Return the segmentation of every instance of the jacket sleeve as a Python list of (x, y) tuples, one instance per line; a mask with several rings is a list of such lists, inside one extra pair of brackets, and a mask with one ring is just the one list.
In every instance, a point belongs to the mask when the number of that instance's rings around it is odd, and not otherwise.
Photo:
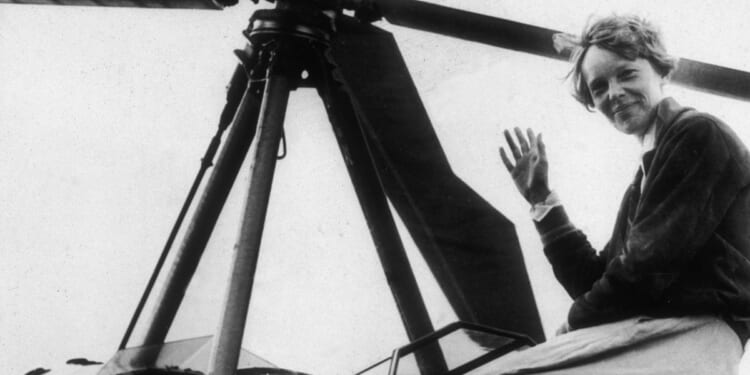
[(730, 206), (739, 188), (731, 154), (723, 132), (711, 119), (702, 116), (692, 118), (674, 127), (666, 133), (656, 154), (631, 225), (620, 249), (609, 249), (613, 254), (602, 274), (584, 294), (577, 296), (568, 316), (568, 322), (573, 329), (591, 326), (619, 319), (629, 311), (666, 302), (665, 291), (677, 280), (683, 267), (710, 238)]
[(602, 276), (606, 265), (605, 258), (597, 253), (583, 233), (571, 224), (562, 206), (556, 206), (540, 221), (535, 223), (537, 228), (541, 235), (545, 253), (551, 265), (557, 279), (574, 300), (590, 290), (594, 282)]

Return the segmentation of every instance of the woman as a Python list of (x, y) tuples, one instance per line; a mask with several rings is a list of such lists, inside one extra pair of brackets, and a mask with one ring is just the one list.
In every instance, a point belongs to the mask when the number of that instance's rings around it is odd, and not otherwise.
[[(575, 98), (587, 108), (599, 111), (618, 131), (636, 138), (644, 152), (632, 186), (625, 192), (610, 240), (601, 253), (592, 248), (584, 235), (568, 219), (561, 203), (548, 185), (545, 147), (540, 135), (515, 129), (516, 140), (505, 131), (510, 155), (501, 147), (501, 157), (523, 197), (532, 205), (532, 214), (554, 273), (574, 301), (561, 332), (576, 331), (535, 348), (527, 356), (553, 349), (559, 354), (589, 339), (591, 353), (576, 352), (573, 357), (562, 355), (557, 364), (542, 354), (541, 368), (567, 368), (574, 362), (579, 374), (588, 366), (593, 373), (621, 373), (627, 369), (634, 373), (662, 373), (670, 363), (678, 373), (736, 373), (742, 349), (749, 336), (750, 300), (750, 158), (747, 149), (728, 126), (713, 116), (680, 106), (674, 99), (665, 96), (663, 89), (677, 62), (666, 53), (659, 34), (651, 24), (634, 16), (613, 16), (596, 21), (586, 29), (577, 43), (571, 74)], [(611, 345), (596, 341), (614, 335), (621, 341)], [(596, 327), (581, 333), (575, 330)]]

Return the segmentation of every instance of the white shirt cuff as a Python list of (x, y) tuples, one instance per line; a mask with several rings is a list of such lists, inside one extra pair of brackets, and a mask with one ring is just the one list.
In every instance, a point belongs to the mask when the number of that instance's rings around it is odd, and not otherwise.
[(533, 220), (537, 222), (543, 220), (546, 215), (555, 207), (563, 205), (555, 191), (551, 191), (550, 193), (544, 201), (539, 203), (533, 204), (530, 210), (530, 214)]

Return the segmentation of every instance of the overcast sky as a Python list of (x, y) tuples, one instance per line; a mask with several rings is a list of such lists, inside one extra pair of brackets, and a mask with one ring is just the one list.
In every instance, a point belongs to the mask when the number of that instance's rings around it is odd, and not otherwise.
[[(17, 375), (40, 366), (64, 370), (65, 359), (83, 356), (106, 362), (116, 349), (215, 128), (224, 100), (224, 90), (236, 62), (231, 50), (245, 46), (241, 32), (256, 6), (246, 2), (223, 12), (0, 5), (0, 190), (5, 198), (0, 203), (0, 366)], [(564, 319), (570, 301), (551, 275), (525, 206), (496, 155), (505, 127), (531, 127), (544, 133), (550, 159), (551, 181), (572, 217), (598, 247), (606, 243), (622, 192), (634, 174), (639, 154), (635, 140), (614, 132), (601, 115), (588, 113), (572, 100), (562, 79), (569, 67), (564, 63), (380, 24), (395, 34), (454, 171), (516, 224), (546, 333), (550, 336)], [(289, 155), (278, 166), (244, 346), (279, 366), (317, 374), (352, 373), (383, 357), (407, 341), (319, 99), (311, 90), (297, 90), (291, 100), (285, 125)], [(749, 4), (742, 0), (706, 3), (702, 1), (569, 1), (563, 2), (478, 0), (433, 2), (577, 34), (591, 14), (635, 11), (662, 26), (669, 50), (676, 55), (750, 71)], [(241, 177), (184, 303), (191, 307), (180, 313), (169, 339), (209, 335), (215, 329), (229, 258), (235, 239), (246, 177)], [(674, 87), (668, 90), (677, 100), (723, 118), (750, 142), (749, 103), (701, 94)], [(455, 320), (425, 266), (409, 245), (410, 255), (436, 328)]]

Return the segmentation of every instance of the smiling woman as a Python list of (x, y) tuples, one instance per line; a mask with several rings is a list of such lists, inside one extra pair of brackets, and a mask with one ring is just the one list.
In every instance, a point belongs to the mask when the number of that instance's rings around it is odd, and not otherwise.
[[(556, 277), (574, 300), (560, 334), (579, 329), (596, 338), (623, 336), (627, 342), (614, 352), (609, 349), (601, 351), (598, 344), (582, 345), (583, 338), (558, 345), (570, 337), (553, 339), (528, 351), (532, 362), (520, 366), (549, 374), (588, 372), (600, 374), (619, 374), (626, 368), (636, 368), (645, 373), (662, 373), (681, 364), (679, 372), (736, 374), (743, 348), (750, 334), (750, 238), (747, 233), (750, 221), (750, 156), (746, 147), (728, 126), (713, 116), (680, 106), (675, 100), (664, 95), (664, 83), (675, 65), (665, 52), (658, 33), (650, 24), (632, 16), (609, 16), (592, 24), (582, 35), (574, 61), (573, 81), (579, 101), (598, 110), (622, 133), (635, 136), (642, 145), (641, 166), (622, 201), (610, 240), (601, 252), (594, 249), (580, 230), (570, 222), (560, 202), (547, 185), (547, 158), (544, 144), (529, 130), (528, 141), (522, 132), (517, 131), (518, 144), (506, 133), (507, 143), (516, 162), (511, 162), (503, 152), (503, 160), (521, 193), (533, 207), (534, 218)], [(666, 331), (673, 337), (679, 336), (694, 342), (687, 348), (661, 337), (662, 325), (680, 328)], [(548, 353), (567, 353), (584, 356), (551, 363), (538, 364)], [(691, 326), (696, 317), (708, 320), (715, 328), (699, 331), (704, 325)], [(624, 323), (633, 323), (630, 334), (613, 327)], [(702, 347), (722, 347), (718, 353), (707, 354)], [(684, 358), (690, 358), (708, 367), (701, 369)], [(663, 366), (654, 361), (654, 356), (666, 362)]]
[(654, 108), (664, 97), (664, 85), (677, 65), (677, 60), (667, 54), (661, 37), (654, 26), (636, 16), (622, 16), (602, 19), (591, 25), (581, 38), (580, 46), (573, 58), (573, 68), (571, 72), (575, 98), (588, 108), (595, 108), (607, 118), (619, 131), (642, 139), (649, 127)]
[[(0, 319), (0, 362), (8, 373), (20, 374), (40, 366), (65, 371), (64, 361), (78, 356), (105, 362), (115, 352), (214, 128), (224, 100), (224, 87), (236, 62), (230, 51), (246, 43), (240, 32), (257, 5), (246, 2), (222, 12), (11, 5), (0, 5), (0, 178), (0, 190), (7, 198), (0, 205), (0, 299), (4, 304)], [(637, 168), (638, 146), (614, 131), (601, 117), (585, 116), (560, 82), (569, 67), (565, 63), (378, 23), (395, 34), (454, 172), (515, 223), (546, 334), (551, 337), (564, 319), (571, 299), (552, 277), (525, 203), (508, 197), (515, 193), (495, 153), (504, 127), (532, 126), (543, 132), (552, 164), (549, 176), (572, 216), (598, 248), (608, 240), (618, 201)], [(244, 347), (280, 366), (317, 374), (352, 373), (379, 359), (407, 340), (343, 165), (320, 100), (302, 88), (293, 94), (286, 125), (289, 152), (277, 171), (264, 245), (271, 249), (261, 257)], [(750, 71), (750, 48), (736, 44), (736, 35), (747, 35), (749, 4), (742, 0), (709, 4), (696, 0), (663, 2), (637, 1), (522, 2), (437, 0), (432, 2), (565, 31), (579, 31), (589, 13), (608, 14), (614, 11), (641, 11), (664, 29), (675, 54)], [(226, 278), (227, 260), (236, 236), (236, 218), (243, 192), (238, 192), (221, 221), (205, 262), (187, 295), (189, 309), (176, 321), (170, 339), (209, 335), (216, 329), (216, 304)], [(747, 141), (747, 103), (672, 87), (669, 93), (723, 117)], [(456, 318), (417, 251), (407, 242), (408, 251), (436, 329)]]
[(659, 75), (653, 67), (651, 62), (643, 58), (639, 58), (632, 60), (624, 59), (615, 53), (597, 46), (592, 46), (582, 59), (581, 70), (581, 75), (586, 84), (591, 95), (593, 106), (601, 113), (614, 125), (616, 129), (626, 134), (635, 136), (642, 140), (650, 126), (656, 105), (664, 99), (663, 86), (666, 82), (666, 76)]

